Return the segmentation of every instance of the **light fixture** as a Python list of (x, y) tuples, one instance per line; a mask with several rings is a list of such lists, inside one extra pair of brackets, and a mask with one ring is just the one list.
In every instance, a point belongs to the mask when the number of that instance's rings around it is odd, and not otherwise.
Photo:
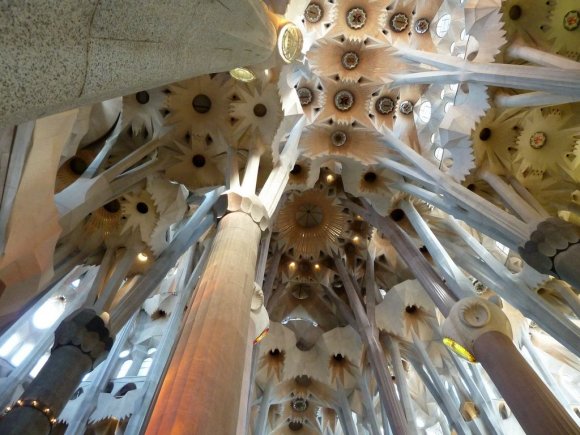
[(447, 346), (460, 357), (472, 363), (476, 362), (475, 356), (465, 348), (458, 343), (452, 339), (445, 336), (442, 341)]
[(262, 341), (266, 336), (269, 332), (269, 328), (265, 328), (255, 339), (253, 342), (254, 346), (255, 345)]
[(244, 82), (250, 82), (256, 79), (256, 77), (255, 73), (251, 70), (247, 68), (243, 67), (238, 67), (229, 71), (229, 74), (235, 79)]
[(301, 32), (297, 26), (292, 23), (287, 23), (280, 29), (278, 37), (278, 51), (281, 57), (286, 63), (290, 63), (296, 59), (300, 55), (303, 44), (303, 37)]
[(146, 262), (148, 260), (148, 256), (144, 253), (139, 253), (137, 256), (138, 261), (142, 262)]
[(330, 174), (326, 176), (326, 182), (329, 184), (333, 183), (335, 179), (333, 175)]

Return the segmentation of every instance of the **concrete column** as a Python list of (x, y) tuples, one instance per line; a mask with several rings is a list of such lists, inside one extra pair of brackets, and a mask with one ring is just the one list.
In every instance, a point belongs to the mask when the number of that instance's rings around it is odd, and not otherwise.
[(508, 336), (495, 331), (482, 334), (474, 343), (475, 356), (488, 373), (527, 435), (563, 434), (580, 434), (580, 429), (546, 385), (527, 363)]
[(276, 31), (261, 0), (176, 0), (169, 3), (152, 0), (118, 2), (114, 0), (63, 0), (56, 3), (50, 1), (4, 2), (0, 7), (0, 96), (0, 126), (13, 124), (57, 112), (208, 73), (226, 71), (235, 67), (262, 63), (272, 55), (276, 42)]
[(511, 336), (511, 327), (507, 318), (499, 307), (481, 297), (464, 298), (453, 307), (443, 325), (442, 330), (444, 337), (453, 341), (451, 348), (473, 362), (480, 362), (513, 412), (526, 434), (530, 435), (557, 434), (580, 434), (580, 429), (561, 404), (532, 368), (527, 363), (522, 355), (513, 344)]
[(242, 391), (244, 368), (242, 363), (245, 359), (247, 342), (255, 338), (247, 336), (250, 319), (251, 303), (254, 290), (254, 280), (261, 230), (250, 216), (241, 212), (228, 213), (220, 221), (205, 271), (202, 277), (191, 309), (187, 316), (183, 332), (179, 340), (173, 359), (163, 383), (146, 431), (147, 434), (234, 434), (237, 428), (240, 398), (248, 392)]
[(55, 419), (62, 410), (77, 387), (84, 375), (88, 372), (106, 356), (112, 345), (112, 339), (102, 319), (96, 315), (94, 311), (85, 309), (73, 314), (63, 321), (55, 332), (55, 343), (50, 357), (35, 379), (31, 383), (20, 398), (0, 421), (0, 433), (4, 435), (34, 435), (49, 434)]

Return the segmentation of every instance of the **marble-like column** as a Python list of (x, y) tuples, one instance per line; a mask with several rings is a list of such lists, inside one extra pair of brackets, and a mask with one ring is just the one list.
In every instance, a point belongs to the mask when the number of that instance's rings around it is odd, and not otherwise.
[(189, 312), (171, 364), (164, 380), (147, 428), (146, 434), (235, 434), (238, 421), (239, 405), (242, 395), (247, 393), (242, 390), (247, 342), (256, 338), (247, 336), (250, 319), (251, 303), (254, 290), (254, 276), (261, 233), (260, 226), (247, 214), (237, 211), (225, 215), (220, 222), (209, 257), (207, 266), (200, 282), (195, 299)]
[(516, 348), (512, 341), (511, 327), (506, 316), (498, 306), (482, 298), (474, 297), (463, 299), (454, 305), (443, 325), (443, 335), (454, 342), (449, 345), (453, 350), (474, 361), (480, 362), (513, 412), (519, 423), (527, 435), (562, 434), (580, 434), (580, 429), (565, 409)]
[(34, 435), (49, 434), (56, 419), (77, 387), (84, 375), (88, 372), (106, 356), (112, 345), (113, 341), (102, 319), (96, 315), (94, 310), (84, 309), (73, 314), (63, 321), (55, 332), (55, 342), (49, 359), (36, 377), (26, 389), (20, 398), (8, 411), (0, 421), (0, 433), (4, 435)]
[(235, 67), (258, 64), (268, 59), (275, 49), (276, 31), (262, 2), (255, 0), (223, 0), (217, 1), (193, 0), (176, 0), (168, 7), (151, 0), (122, 2), (107, 0), (60, 0), (57, 8), (51, 1), (11, 2), (2, 6), (0, 17), (0, 43), (2, 61), (0, 65), (0, 125), (10, 125), (45, 115), (162, 85), (208, 73), (227, 71)]

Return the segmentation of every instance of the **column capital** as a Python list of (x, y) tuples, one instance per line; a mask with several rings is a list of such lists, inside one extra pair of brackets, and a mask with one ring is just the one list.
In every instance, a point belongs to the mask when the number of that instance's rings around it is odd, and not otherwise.
[(531, 233), (530, 238), (523, 246), (519, 248), (519, 252), (524, 261), (541, 273), (548, 274), (567, 281), (574, 286), (580, 286), (580, 270), (577, 266), (578, 256), (580, 252), (580, 227), (574, 224), (555, 217), (551, 217), (539, 223), (536, 229)]
[(107, 355), (113, 344), (113, 340), (102, 318), (98, 316), (94, 310), (90, 309), (82, 309), (73, 313), (61, 322), (55, 333), (55, 341), (51, 352), (54, 352), (58, 349), (65, 346), (70, 346), (77, 347), (80, 351), (91, 359), (92, 368), (99, 364)]
[(228, 213), (237, 212), (242, 212), (246, 214), (259, 226), (262, 231), (266, 230), (270, 224), (270, 218), (266, 208), (256, 194), (250, 194), (237, 190), (228, 190), (220, 195), (220, 197), (213, 207), (214, 212), (219, 220)]
[[(474, 355), (474, 344), (476, 340), (484, 334), (492, 331), (501, 333), (512, 340), (512, 330), (508, 318), (499, 306), (483, 298), (476, 296), (462, 299), (453, 305), (446, 320), (444, 322), (442, 328), (444, 343), (461, 356), (466, 359), (472, 362), (476, 361)], [(464, 349), (468, 354), (463, 353)]]

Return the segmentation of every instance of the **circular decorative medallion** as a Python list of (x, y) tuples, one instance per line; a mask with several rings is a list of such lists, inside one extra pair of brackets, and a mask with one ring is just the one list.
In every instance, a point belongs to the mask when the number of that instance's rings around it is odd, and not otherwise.
[(530, 146), (535, 149), (540, 149), (546, 144), (547, 138), (546, 134), (543, 132), (535, 132), (530, 138)]
[(305, 87), (302, 87), (296, 90), (301, 104), (302, 106), (306, 106), (310, 104), (311, 103), (313, 99), (313, 95), (311, 90), (310, 89)]
[(292, 407), (295, 411), (299, 412), (303, 412), (307, 410), (308, 406), (308, 403), (306, 399), (301, 398), (297, 398), (292, 401)]
[(391, 22), (391, 24), (394, 31), (398, 32), (402, 32), (407, 28), (409, 24), (409, 20), (407, 16), (403, 13), (397, 13), (392, 17)]
[(342, 146), (346, 143), (347, 139), (347, 135), (344, 131), (340, 130), (336, 130), (338, 131), (333, 132), (331, 136), (331, 140), (333, 145), (337, 147), (341, 147)]
[(386, 115), (390, 113), (394, 110), (395, 106), (395, 104), (393, 100), (389, 97), (385, 96), (378, 98), (375, 104), (375, 109), (380, 113), (384, 115)]
[(580, 11), (576, 10), (572, 10), (568, 12), (565, 14), (563, 22), (565, 30), (572, 31), (577, 29), (580, 25)]
[(346, 90), (340, 90), (335, 94), (334, 101), (335, 105), (337, 109), (343, 111), (347, 111), (353, 107), (354, 101), (354, 96), (350, 91)]
[(365, 10), (359, 7), (356, 7), (349, 10), (346, 17), (347, 24), (350, 28), (355, 30), (360, 29), (365, 25), (367, 17)]
[(399, 104), (399, 110), (402, 114), (407, 115), (408, 115), (413, 112), (414, 105), (409, 101), (407, 99)]
[(313, 24), (318, 22), (322, 19), (323, 15), (323, 10), (319, 4), (315, 2), (310, 2), (306, 8), (304, 13), (304, 17), (308, 22)]
[(420, 34), (424, 34), (425, 33), (429, 30), (430, 24), (429, 20), (425, 18), (420, 18), (422, 19), (418, 19), (415, 23), (414, 30), (415, 28), (416, 33)]
[(302, 49), (303, 43), (303, 39), (302, 34), (298, 27), (291, 23), (288, 23), (282, 27), (279, 33), (278, 40), (278, 50), (280, 55), (285, 62), (290, 63), (298, 57)]
[(359, 57), (357, 53), (352, 51), (350, 51), (343, 54), (341, 61), (342, 64), (345, 69), (351, 70), (357, 67), (359, 63)]
[(323, 219), (323, 211), (318, 205), (306, 203), (307, 204), (301, 204), (296, 212), (295, 217), (296, 221), (301, 227), (306, 228), (312, 228), (319, 225)]

